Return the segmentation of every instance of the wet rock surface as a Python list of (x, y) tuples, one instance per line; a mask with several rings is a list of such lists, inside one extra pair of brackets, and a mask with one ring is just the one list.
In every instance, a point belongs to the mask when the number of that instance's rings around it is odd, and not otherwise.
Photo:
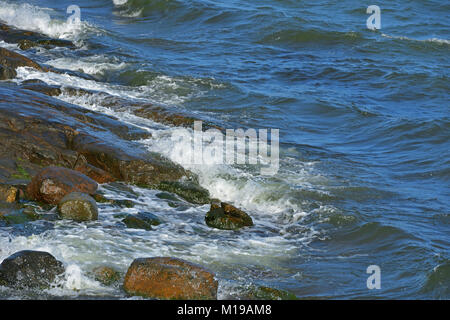
[(218, 201), (214, 201), (211, 205), (210, 211), (206, 214), (205, 219), (206, 224), (211, 227), (224, 230), (236, 230), (247, 226), (248, 227), (253, 226), (253, 220), (248, 214), (241, 210), (227, 203)]
[(50, 287), (57, 277), (63, 274), (65, 270), (64, 265), (49, 253), (46, 252), (25, 250), (18, 252), (7, 258), (0, 264), (0, 284), (6, 286), (17, 288), (37, 288), (42, 289)]
[(95, 181), (77, 171), (61, 167), (56, 167), (52, 166), (44, 169), (35, 176), (27, 187), (27, 195), (34, 200), (45, 202), (51, 204), (58, 204), (67, 195), (74, 192), (81, 192), (90, 194), (94, 194), (96, 191), (98, 186)]
[(35, 62), (28, 58), (20, 54), (10, 50), (0, 47), (0, 80), (5, 80), (14, 78), (17, 74), (15, 70), (19, 67), (29, 67), (34, 68), (40, 71), (44, 71), (45, 69)]
[(218, 282), (214, 279), (214, 274), (201, 266), (180, 259), (167, 257), (156, 257), (154, 258), (142, 258), (134, 260), (128, 270), (124, 281), (123, 288), (128, 294), (160, 299), (217, 299)]
[(85, 193), (77, 192), (72, 192), (64, 197), (58, 204), (58, 212), (61, 218), (66, 219), (77, 221), (79, 222), (97, 220), (98, 218), (98, 208), (96, 203), (94, 199)]
[(250, 300), (299, 300), (293, 293), (283, 290), (262, 286), (252, 286), (245, 290), (244, 298)]
[(179, 196), (189, 202), (195, 204), (205, 204), (210, 203), (210, 195), (208, 191), (200, 186), (196, 183), (189, 181), (174, 181), (172, 182), (162, 182), (158, 184), (157, 189), (173, 193)]
[(162, 222), (161, 221), (158, 217), (151, 213), (146, 212), (142, 212), (135, 215), (130, 214), (125, 216), (122, 222), (129, 228), (137, 229), (152, 230), (152, 226), (156, 226), (161, 224)]
[(103, 284), (104, 285), (109, 286), (119, 282), (121, 277), (120, 273), (118, 271), (111, 267), (105, 266), (100, 266), (95, 268), (94, 268), (92, 272), (93, 272), (96, 282), (97, 281)]

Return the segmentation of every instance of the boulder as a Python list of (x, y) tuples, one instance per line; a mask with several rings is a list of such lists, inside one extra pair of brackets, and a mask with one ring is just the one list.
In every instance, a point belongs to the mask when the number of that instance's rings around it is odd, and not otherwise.
[(70, 193), (75, 192), (81, 192), (89, 194), (94, 194), (96, 191), (98, 186), (95, 181), (77, 171), (61, 167), (55, 167), (51, 166), (44, 169), (36, 175), (28, 185), (27, 188), (27, 194), (31, 199), (51, 204), (58, 204), (61, 200), (64, 197)]
[(186, 300), (213, 299), (217, 299), (218, 282), (214, 279), (214, 274), (208, 270), (198, 265), (180, 259), (168, 257), (155, 257), (153, 258), (142, 258), (134, 260), (128, 270), (124, 281), (123, 288), (128, 294), (160, 299), (182, 299)]
[(58, 204), (58, 212), (61, 218), (66, 219), (77, 221), (79, 222), (84, 221), (90, 221), (98, 219), (98, 208), (96, 203), (94, 199), (87, 194), (78, 192), (72, 192), (64, 197)]
[(59, 275), (63, 274), (65, 270), (63, 264), (47, 252), (34, 251), (25, 250), (16, 253), (5, 259), (0, 265), (0, 283), (3, 285), (20, 289), (27, 288), (38, 288), (40, 289), (49, 288)]
[(210, 211), (206, 214), (205, 219), (206, 224), (211, 227), (224, 230), (236, 230), (248, 226), (253, 226), (253, 222), (251, 217), (243, 211), (227, 203), (214, 201), (211, 205)]
[(101, 267), (94, 268), (93, 271), (96, 282), (97, 281), (103, 284), (108, 286), (113, 284), (119, 281), (120, 279), (120, 273), (114, 269), (110, 267), (104, 266), (99, 266)]

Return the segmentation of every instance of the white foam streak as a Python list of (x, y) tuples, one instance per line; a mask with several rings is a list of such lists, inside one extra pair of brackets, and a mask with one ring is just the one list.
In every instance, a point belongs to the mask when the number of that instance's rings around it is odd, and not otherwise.
[(105, 71), (112, 70), (118, 70), (122, 69), (126, 67), (126, 63), (118, 61), (118, 59), (108, 58), (103, 55), (96, 55), (85, 58), (59, 58), (51, 60), (45, 63), (56, 68), (65, 69), (73, 71), (77, 71), (92, 75), (104, 74)]

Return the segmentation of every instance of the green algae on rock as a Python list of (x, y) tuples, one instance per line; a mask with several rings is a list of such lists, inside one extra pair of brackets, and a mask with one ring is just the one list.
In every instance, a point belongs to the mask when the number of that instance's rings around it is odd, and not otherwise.
[(72, 192), (63, 198), (58, 205), (58, 212), (60, 216), (64, 219), (68, 219), (80, 222), (83, 221), (90, 221), (98, 219), (98, 210), (97, 205), (94, 199), (87, 194), (78, 192)]
[(230, 204), (222, 202), (213, 201), (211, 205), (210, 211), (208, 211), (205, 217), (205, 221), (208, 226), (219, 229), (226, 230), (236, 230), (248, 226), (254, 226), (253, 221), (251, 217), (246, 213)]

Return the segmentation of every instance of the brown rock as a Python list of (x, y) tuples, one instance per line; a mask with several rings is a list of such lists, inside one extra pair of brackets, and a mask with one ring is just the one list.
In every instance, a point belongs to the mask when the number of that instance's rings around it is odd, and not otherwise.
[(91, 165), (87, 163), (79, 164), (78, 161), (74, 169), (75, 170), (87, 176), (95, 181), (100, 184), (108, 183), (116, 181), (116, 180), (112, 175), (105, 171), (101, 169)]
[(214, 278), (214, 274), (201, 266), (180, 259), (167, 257), (157, 257), (153, 258), (142, 258), (134, 260), (129, 268), (124, 281), (123, 288), (128, 294), (160, 299), (184, 299), (188, 300), (211, 299), (217, 299), (218, 282)]
[(70, 169), (59, 167), (47, 167), (34, 177), (27, 187), (27, 193), (29, 197), (35, 200), (57, 205), (63, 197), (72, 192), (81, 192), (89, 194), (94, 194), (98, 186), (96, 182), (90, 178), (76, 171)]
[(143, 186), (153, 186), (163, 181), (175, 181), (189, 174), (180, 166), (174, 163), (168, 159), (156, 153), (146, 152), (145, 153), (137, 149), (129, 150), (118, 147), (90, 136), (80, 134), (75, 137), (73, 141), (73, 149), (85, 158), (88, 163), (112, 174), (116, 179)]
[(0, 184), (0, 201), (3, 201), (8, 203), (12, 203), (17, 201), (19, 197), (20, 191), (19, 189), (13, 186), (5, 185)]
[(40, 65), (28, 58), (22, 55), (4, 48), (0, 48), (0, 66), (2, 66), (2, 72), (0, 80), (10, 79), (13, 74), (15, 77), (15, 69), (18, 67), (31, 67), (41, 71), (45, 71)]
[(219, 229), (226, 230), (236, 230), (248, 226), (253, 226), (253, 222), (251, 217), (247, 213), (227, 203), (218, 201), (219, 200), (214, 199), (211, 204), (210, 212), (209, 210), (205, 217), (205, 221), (208, 226)]
[(66, 219), (73, 220), (78, 222), (98, 220), (98, 209), (97, 205), (95, 201), (92, 197), (85, 193), (77, 192), (72, 192), (63, 197), (58, 204), (58, 213), (61, 218)]

